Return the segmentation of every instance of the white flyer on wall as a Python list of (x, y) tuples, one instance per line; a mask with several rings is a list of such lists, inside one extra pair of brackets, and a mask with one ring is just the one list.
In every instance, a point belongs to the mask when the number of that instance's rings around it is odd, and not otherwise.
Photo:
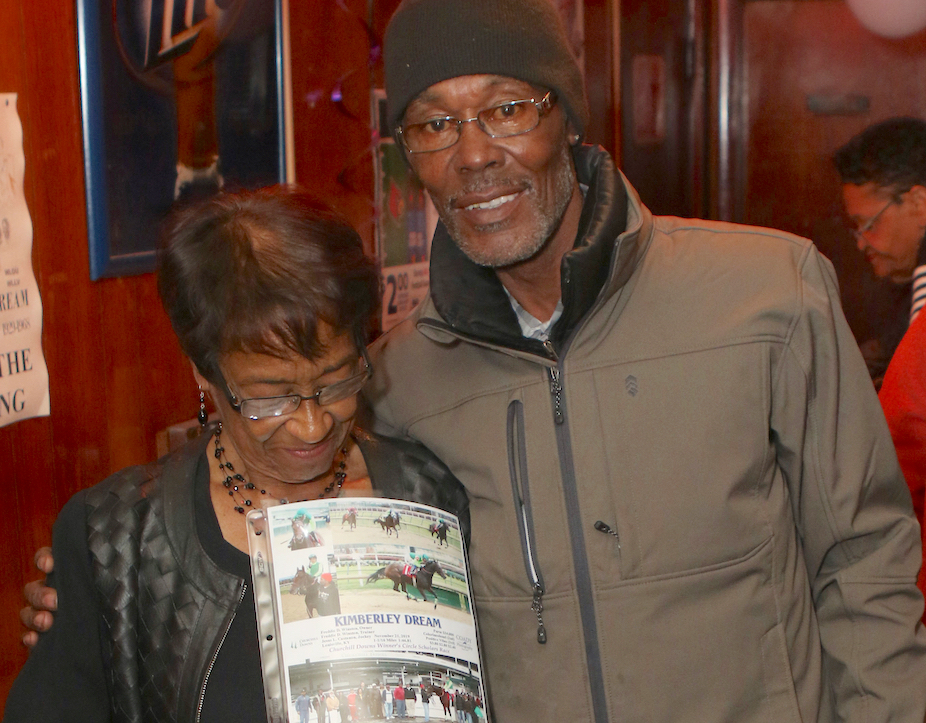
[(42, 305), (32, 266), (33, 228), (24, 193), (25, 162), (22, 125), (17, 110), (15, 93), (0, 93), (0, 427), (28, 418), (48, 415), (50, 410), (47, 370), (41, 346)]

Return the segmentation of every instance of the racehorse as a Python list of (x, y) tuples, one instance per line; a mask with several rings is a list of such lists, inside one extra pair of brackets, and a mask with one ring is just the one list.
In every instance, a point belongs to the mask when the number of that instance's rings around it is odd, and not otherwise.
[(440, 697), (441, 703), (444, 709), (444, 713), (449, 717), (451, 714), (451, 696), (449, 692), (445, 690), (443, 690)]
[(442, 521), (439, 523), (435, 523), (429, 526), (429, 530), (433, 536), (437, 537), (439, 546), (444, 545), (450, 546), (447, 540), (447, 535), (449, 527), (446, 522)]
[(304, 549), (324, 545), (323, 540), (316, 530), (309, 532), (304, 522), (299, 518), (293, 518), (292, 525), (293, 536), (289, 542), (289, 548), (292, 550)]
[(357, 521), (356, 511), (351, 510), (344, 514), (342, 518), (342, 530), (345, 524), (349, 524), (352, 531), (356, 527)]
[(313, 613), (318, 612), (319, 587), (318, 580), (307, 572), (304, 567), (299, 567), (295, 575), (289, 590), (290, 594), (303, 595), (307, 614), (310, 618), (315, 616)]
[(388, 536), (394, 533), (398, 538), (398, 527), (399, 523), (397, 519), (390, 514), (383, 517), (376, 518), (373, 523), (379, 523)]
[(430, 592), (434, 597), (434, 608), (436, 609), (438, 600), (432, 586), (433, 575), (436, 573), (446, 580), (446, 574), (438, 562), (432, 559), (428, 561), (411, 576), (403, 574), (403, 564), (398, 562), (391, 563), (370, 575), (367, 579), (367, 584), (383, 579), (388, 579), (393, 582), (393, 589), (398, 593), (400, 585), (408, 600), (418, 600), (408, 594), (407, 584), (414, 584), (421, 594), (424, 600), (428, 601), (426, 593)]

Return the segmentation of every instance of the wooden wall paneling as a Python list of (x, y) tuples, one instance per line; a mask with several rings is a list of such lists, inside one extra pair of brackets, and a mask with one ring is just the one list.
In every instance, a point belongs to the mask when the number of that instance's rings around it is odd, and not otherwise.
[(197, 387), (188, 361), (182, 352), (161, 304), (155, 284), (147, 284), (137, 289), (139, 312), (138, 323), (140, 330), (140, 358), (144, 360), (140, 381), (141, 391), (149, 413), (145, 434), (149, 458), (156, 457), (155, 434), (173, 424), (195, 418), (199, 408)]
[(708, 217), (726, 221), (742, 220), (744, 158), (742, 146), (738, 141), (744, 128), (744, 100), (742, 52), (742, 16), (744, 0), (708, 0), (710, 4), (707, 31), (709, 49), (708, 112), (708, 140), (707, 144), (709, 179), (707, 186), (707, 201)]
[(18, 642), (21, 628), (15, 611), (21, 607), (21, 589), (15, 583), (23, 580), (25, 571), (19, 547), (32, 537), (29, 533), (29, 521), (24, 517), (26, 492), (18, 474), (10, 466), (17, 462), (14, 445), (22, 444), (17, 435), (8, 435), (0, 441), (0, 462), (9, 473), (4, 472), (3, 481), (9, 487), (7, 491), (6, 520), (0, 535), (0, 544), (5, 552), (0, 558), (0, 577), (9, 584), (0, 583), (0, 701), (5, 700), (13, 680), (26, 658), (26, 651)]
[(54, 471), (53, 458), (48, 454), (51, 444), (51, 427), (47, 422), (32, 424), (29, 428), (15, 425), (8, 435), (0, 435), (0, 447), (8, 442), (13, 475), (4, 477), (8, 498), (7, 519), (0, 529), (0, 548), (5, 552), (0, 558), (0, 706), (5, 700), (10, 687), (27, 656), (27, 651), (19, 642), (21, 627), (16, 613), (22, 605), (22, 585), (37, 576), (32, 561), (32, 551), (49, 542), (51, 526), (59, 508), (59, 498), (54, 487)]
[[(330, 202), (358, 228), (369, 250), (373, 249), (373, 164), (369, 115), (371, 72), (369, 63), (371, 39), (366, 27), (371, 13), (366, 0), (326, 0), (313, 2), (290, 2), (293, 91), (297, 181), (311, 191)], [(336, 89), (340, 89), (342, 99), (339, 103), (331, 95)]]
[(703, 171), (705, 147), (702, 97), (705, 91), (705, 72), (704, 3), (696, 0), (623, 0), (620, 5), (621, 167), (653, 213), (685, 216), (702, 215), (704, 207)]
[[(61, 269), (76, 267), (87, 273), (85, 225), (83, 221), (83, 192), (81, 159), (73, 154), (79, 147), (79, 130), (70, 114), (76, 109), (75, 82), (70, 76), (76, 73), (74, 8), (68, 5), (55, 10), (22, 2), (20, 34), (24, 58), (16, 82), (20, 97), (20, 112), (23, 123), (26, 164), (25, 189), (33, 226), (33, 265), (43, 302), (43, 349), (49, 369), (52, 417), (17, 422), (15, 433), (21, 437), (17, 464), (29, 496), (22, 501), (23, 522), (29, 533), (19, 540), (27, 580), (36, 576), (32, 571), (32, 549), (50, 541), (50, 525), (69, 493), (60, 491), (57, 482), (65, 470), (76, 485), (79, 478), (61, 463), (62, 458), (54, 444), (68, 427), (68, 409), (73, 407), (66, 394), (79, 385), (55, 375), (54, 370), (68, 368), (70, 355), (79, 347), (76, 333), (62, 344), (59, 335), (77, 326), (60, 312), (90, 309), (85, 293), (70, 290), (56, 299), (46, 284)], [(92, 400), (92, 390), (85, 390), (84, 399)], [(29, 50), (42, 46), (41, 54)]]
[[(101, 479), (109, 469), (106, 440), (108, 428), (104, 412), (105, 381), (101, 372), (104, 366), (99, 334), (101, 321), (98, 288), (89, 282), (82, 149), (77, 72), (76, 9), (70, 2), (53, 13), (23, 1), (26, 60), (25, 86), (28, 92), (30, 115), (26, 130), (30, 146), (26, 160), (34, 196), (30, 207), (34, 228), (34, 262), (43, 300), (44, 313), (43, 340), (49, 370), (56, 485), (60, 495), (59, 506), (76, 490)], [(30, 48), (42, 48), (42, 52), (31, 52)]]
[[(139, 414), (138, 406), (147, 407), (150, 398), (144, 382), (145, 374), (141, 363), (143, 347), (140, 306), (138, 302), (137, 286), (131, 278), (103, 279), (98, 283), (103, 364), (98, 377), (107, 381), (100, 403), (99, 413), (108, 426), (106, 457), (110, 469), (120, 469), (142, 460), (152, 459), (153, 455), (148, 449), (148, 441), (146, 423), (150, 409), (145, 409), (146, 414)], [(119, 308), (121, 314), (107, 313)]]
[(618, 117), (616, 108), (615, 49), (618, 43), (616, 10), (611, 0), (584, 0), (585, 60), (585, 80), (590, 109), (593, 109), (586, 135), (586, 142), (599, 144), (605, 147), (615, 159), (619, 159), (620, 147), (617, 138)]

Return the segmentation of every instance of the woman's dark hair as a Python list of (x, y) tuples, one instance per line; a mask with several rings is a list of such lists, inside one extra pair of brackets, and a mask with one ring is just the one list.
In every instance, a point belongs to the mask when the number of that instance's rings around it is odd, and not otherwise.
[(380, 298), (379, 277), (374, 263), (365, 253), (358, 232), (326, 206), (297, 188), (283, 186), (220, 195), (182, 209), (167, 220), (158, 257), (158, 292), (183, 350), (209, 382), (220, 382), (219, 356), (236, 350), (277, 355), (288, 349), (309, 359), (317, 359), (325, 350), (319, 338), (319, 321), (329, 324), (337, 334), (351, 333), (359, 346), (365, 343)]
[(843, 183), (857, 185), (872, 183), (897, 195), (904, 193), (917, 185), (926, 185), (926, 120), (909, 117), (898, 117), (889, 119), (869, 127), (854, 137), (834, 154), (834, 163)]

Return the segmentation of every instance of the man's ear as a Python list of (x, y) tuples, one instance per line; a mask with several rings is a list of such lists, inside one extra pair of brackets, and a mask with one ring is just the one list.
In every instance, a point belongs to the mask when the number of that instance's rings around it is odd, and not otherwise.
[(926, 230), (926, 188), (922, 185), (915, 185), (908, 191), (906, 195), (915, 216)]
[(570, 146), (573, 147), (577, 146), (581, 140), (581, 135), (576, 130), (571, 120), (567, 119), (566, 124), (566, 134), (567, 140)]

